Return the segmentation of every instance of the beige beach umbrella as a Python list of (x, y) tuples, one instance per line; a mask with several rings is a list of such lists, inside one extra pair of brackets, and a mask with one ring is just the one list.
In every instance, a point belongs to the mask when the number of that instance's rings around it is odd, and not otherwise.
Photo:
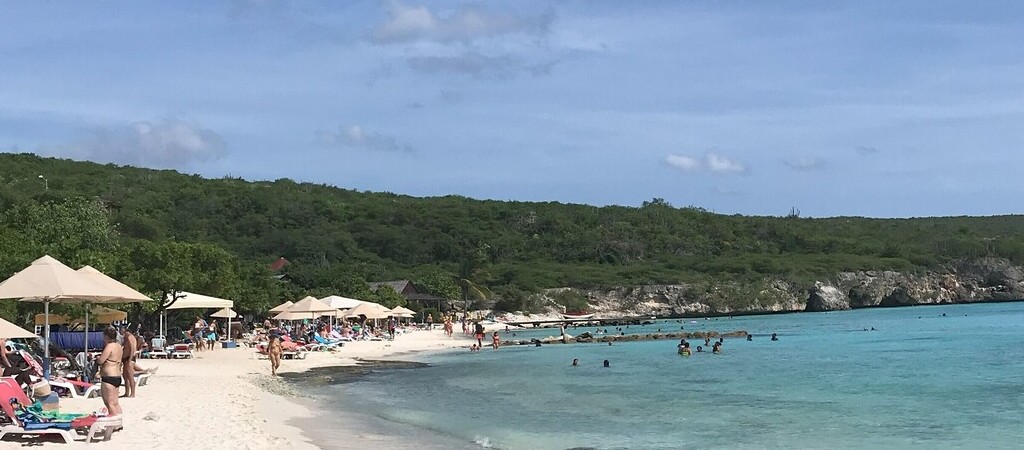
[(345, 315), (350, 317), (357, 316), (364, 316), (368, 319), (381, 319), (389, 317), (391, 314), (387, 308), (375, 303), (366, 302), (356, 307), (349, 310)]
[(227, 322), (227, 338), (230, 342), (232, 340), (231, 336), (231, 325), (232, 319), (239, 317), (240, 315), (236, 312), (230, 308), (226, 307), (212, 314), (211, 313), (211, 317), (220, 318), (225, 318)]
[(37, 338), (36, 334), (20, 327), (12, 323), (0, 318), (0, 339), (25, 338)]
[(288, 311), (282, 311), (271, 318), (274, 320), (283, 320), (288, 321), (305, 319), (310, 314), (306, 313), (296, 313)]
[[(97, 284), (104, 287), (113, 293), (117, 294), (119, 298), (110, 300), (106, 303), (134, 303), (146, 301), (152, 301), (152, 299), (129, 286), (105, 274), (90, 266), (86, 265), (76, 271), (85, 276)], [(123, 321), (127, 320), (127, 313), (115, 310), (104, 311), (108, 314), (104, 319), (109, 321), (99, 321), (96, 323), (103, 323), (107, 324), (119, 321)], [(84, 351), (88, 355), (88, 337), (90, 309), (90, 305), (86, 304), (86, 313), (84, 322), (85, 326)], [(104, 303), (102, 302), (90, 302), (93, 303)], [(115, 312), (122, 314), (113, 314)]]
[(402, 306), (397, 306), (390, 311), (397, 316), (406, 317), (415, 317), (415, 312)]
[[(36, 260), (29, 266), (0, 283), (0, 299), (14, 298), (23, 301), (43, 303), (45, 317), (49, 319), (49, 304), (54, 302), (63, 303), (96, 303), (109, 302), (121, 298), (119, 294), (68, 267), (54, 258), (47, 255)], [(44, 375), (48, 377), (50, 369), (49, 364), (49, 323), (46, 322), (44, 332)]]
[(286, 311), (293, 305), (294, 305), (294, 302), (288, 301), (285, 302), (275, 307), (268, 310), (268, 312), (274, 313), (278, 313)]
[(230, 308), (224, 308), (210, 315), (211, 317), (232, 319), (237, 317), (240, 315), (234, 311)]
[(337, 310), (330, 306), (311, 296), (307, 296), (294, 304), (288, 309), (288, 312), (305, 314), (305, 318), (313, 319), (326, 314), (323, 313), (327, 313)]

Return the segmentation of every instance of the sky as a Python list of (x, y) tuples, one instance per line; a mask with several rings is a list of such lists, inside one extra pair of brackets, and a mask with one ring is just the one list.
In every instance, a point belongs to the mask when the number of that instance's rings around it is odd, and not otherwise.
[(427, 196), (456, 194), (474, 198), (636, 206), (654, 198), (728, 214), (785, 215), (794, 207), (804, 216), (903, 217), (1024, 213), (1024, 185), (1018, 176), (1024, 162), (1024, 6), (1020, 1), (583, 1), (433, 2), (399, 1), (289, 2), (271, 0), (172, 2), (5, 2), (0, 18), (0, 150), (259, 180), (287, 178), (353, 189)]

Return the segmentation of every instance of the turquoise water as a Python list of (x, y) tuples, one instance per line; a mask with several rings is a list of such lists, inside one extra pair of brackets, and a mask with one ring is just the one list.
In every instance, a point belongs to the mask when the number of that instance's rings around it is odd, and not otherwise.
[[(605, 449), (707, 449), (830, 448), (853, 449), (904, 448), (1020, 448), (1024, 443), (1024, 303), (942, 306), (742, 317), (680, 324), (673, 320), (644, 327), (630, 327), (629, 332), (712, 329), (720, 331), (746, 330), (756, 335), (754, 342), (727, 338), (721, 355), (678, 356), (672, 340), (623, 343), (509, 347), (494, 351), (448, 353), (422, 358), (430, 367), (379, 371), (352, 383), (331, 386), (321, 391), (336, 407), (357, 411), (378, 421), (379, 426), (416, 432), (417, 439), (438, 438), (471, 446), (510, 449), (562, 449), (582, 447)], [(774, 331), (781, 339), (773, 343), (767, 336)], [(573, 358), (580, 359), (580, 367), (569, 367)], [(558, 334), (556, 329), (530, 333)], [(608, 358), (611, 368), (600, 366)]]

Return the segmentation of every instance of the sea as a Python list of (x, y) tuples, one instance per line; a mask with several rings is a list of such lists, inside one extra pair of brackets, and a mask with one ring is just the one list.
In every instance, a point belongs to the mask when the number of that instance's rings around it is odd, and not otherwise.
[[(359, 428), (361, 435), (381, 438), (375, 448), (536, 449), (1024, 449), (1024, 303), (1011, 303), (931, 306), (755, 316), (660, 320), (646, 326), (569, 328), (569, 335), (608, 329), (609, 334), (693, 331), (748, 331), (754, 339), (726, 338), (722, 354), (696, 353), (688, 357), (677, 355), (678, 340), (506, 347), (472, 353), (467, 350), (408, 356), (421, 364), (378, 367), (313, 388), (321, 415), (313, 439), (324, 448), (345, 448), (346, 437), (334, 430)], [(557, 328), (501, 333), (504, 340), (558, 335)], [(704, 340), (690, 339), (693, 348)]]

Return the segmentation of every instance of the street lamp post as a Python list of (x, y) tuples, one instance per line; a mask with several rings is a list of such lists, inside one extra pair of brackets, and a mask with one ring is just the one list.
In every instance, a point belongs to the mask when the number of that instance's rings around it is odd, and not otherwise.
[(42, 175), (39, 175), (38, 178), (44, 181), (44, 191), (48, 191), (48, 182), (47, 178)]

